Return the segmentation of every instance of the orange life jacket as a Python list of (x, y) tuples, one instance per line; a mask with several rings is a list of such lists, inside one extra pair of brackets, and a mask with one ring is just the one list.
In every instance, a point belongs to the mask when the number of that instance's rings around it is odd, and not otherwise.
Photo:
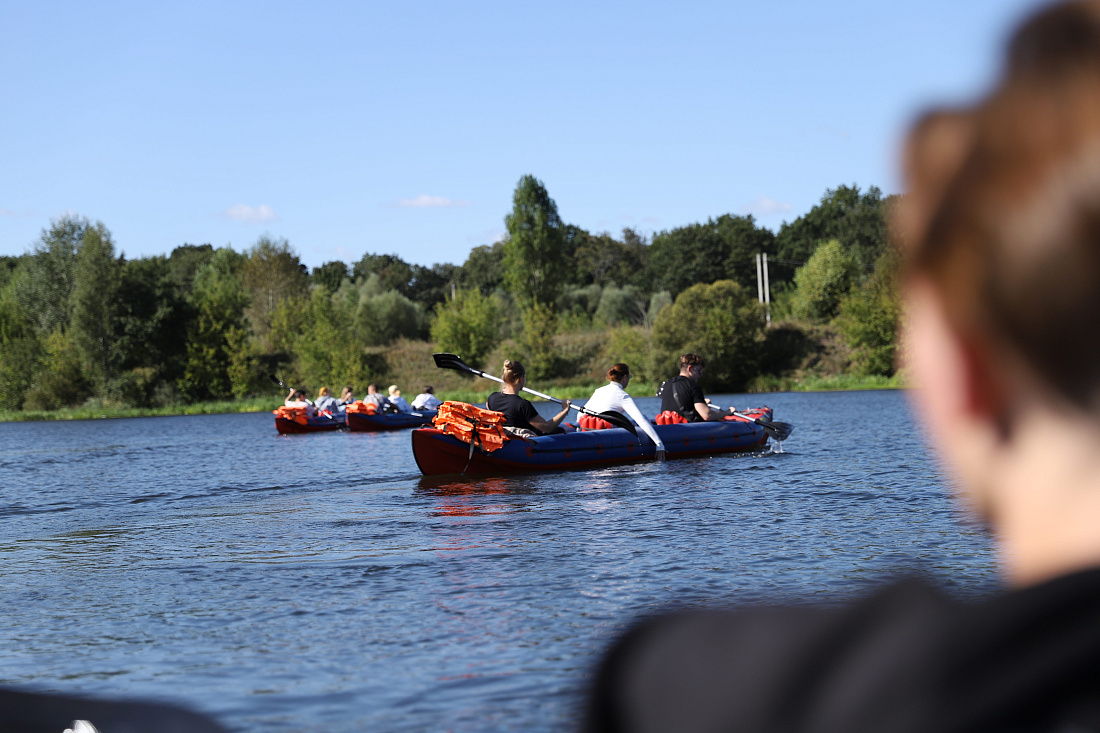
[(583, 430), (592, 430), (611, 429), (615, 426), (603, 419), (586, 413), (581, 413), (578, 420), (579, 427)]
[(377, 407), (373, 402), (369, 403), (365, 403), (361, 400), (357, 400), (345, 407), (345, 412), (350, 413), (361, 413), (369, 415), (374, 415), (377, 411)]
[(655, 418), (655, 422), (659, 425), (666, 425), (688, 423), (687, 419), (677, 412), (669, 410), (665, 410)]
[(278, 417), (304, 425), (308, 425), (308, 417), (306, 413), (306, 408), (281, 406), (272, 412)]
[(433, 419), (433, 424), (444, 433), (451, 435), (464, 442), (479, 446), (488, 453), (497, 450), (511, 437), (502, 427), (506, 419), (503, 413), (482, 409), (467, 403), (452, 401), (446, 401), (439, 406), (437, 414)]

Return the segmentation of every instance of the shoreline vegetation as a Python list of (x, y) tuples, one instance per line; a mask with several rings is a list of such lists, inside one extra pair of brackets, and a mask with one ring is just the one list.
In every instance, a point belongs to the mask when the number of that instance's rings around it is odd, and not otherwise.
[[(122, 406), (89, 405), (45, 411), (0, 411), (0, 422), (63, 421), (144, 417), (162, 417), (265, 412), (272, 411), (282, 404), (281, 399), (264, 397), (235, 400), (215, 401), (142, 408)], [(746, 393), (763, 395), (778, 392), (817, 392), (904, 389), (908, 388), (899, 374), (890, 377), (839, 375), (834, 377), (815, 377), (805, 381), (786, 384), (784, 389)], [(437, 395), (441, 399), (483, 404), (493, 389), (479, 390), (443, 390)], [(553, 396), (563, 399), (579, 400), (588, 398), (600, 384), (574, 385), (553, 390)], [(630, 391), (638, 398), (652, 396), (656, 389), (654, 384), (633, 384)], [(527, 395), (534, 402), (542, 402), (541, 398)]]
[(727, 214), (648, 235), (633, 230), (593, 233), (563, 221), (542, 182), (527, 174), (516, 186), (503, 240), (472, 248), (464, 264), (415, 265), (394, 254), (366, 254), (354, 264), (332, 260), (310, 270), (286, 240), (262, 236), (247, 250), (182, 243), (168, 255), (127, 259), (103, 223), (68, 214), (52, 222), (23, 256), (0, 258), (0, 421), (203, 414), (273, 409), (285, 396), (269, 379), (273, 375), (314, 397), (323, 386), (338, 394), (346, 385), (361, 397), (369, 384), (397, 385), (409, 399), (430, 384), (440, 396), (480, 402), (492, 386), (434, 366), (433, 352), (450, 352), (494, 375), (506, 358), (524, 362), (529, 379), (551, 395), (585, 398), (615, 362), (629, 364), (638, 397), (675, 373), (679, 355), (692, 352), (707, 360), (700, 386), (709, 394), (900, 387), (895, 365), (899, 259), (888, 237), (889, 212), (897, 198), (849, 185), (826, 191), (819, 204), (773, 233), (748, 215)]

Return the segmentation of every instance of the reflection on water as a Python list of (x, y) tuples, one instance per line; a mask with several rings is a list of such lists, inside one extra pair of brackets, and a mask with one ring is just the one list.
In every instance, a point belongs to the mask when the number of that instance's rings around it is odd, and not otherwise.
[[(0, 634), (1, 682), (62, 691), (175, 699), (200, 707), (232, 727), (246, 730), (545, 729), (560, 727), (573, 715), (577, 691), (601, 647), (635, 615), (671, 602), (826, 600), (857, 593), (900, 567), (936, 573), (961, 595), (989, 586), (993, 578), (988, 538), (959, 515), (930, 466), (899, 392), (767, 396), (779, 419), (799, 426), (780, 454), (741, 455), (509, 478), (423, 478), (412, 461), (408, 433), (276, 436), (270, 414), (0, 425), (0, 579), (7, 622)], [(642, 399), (641, 408), (653, 414), (657, 401)], [(760, 401), (742, 396), (727, 400), (739, 405)]]

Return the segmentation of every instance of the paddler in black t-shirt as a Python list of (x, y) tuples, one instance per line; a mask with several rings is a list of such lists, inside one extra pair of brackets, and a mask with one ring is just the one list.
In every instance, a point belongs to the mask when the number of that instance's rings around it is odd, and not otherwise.
[(506, 419), (504, 427), (520, 431), (529, 431), (530, 435), (548, 434), (563, 431), (559, 426), (569, 412), (571, 403), (568, 399), (561, 402), (562, 410), (552, 418), (548, 420), (540, 416), (533, 405), (518, 394), (526, 385), (525, 367), (519, 361), (505, 360), (501, 377), (505, 381), (501, 391), (493, 393), (489, 396), (486, 405), (489, 410), (503, 413)]
[(656, 394), (662, 399), (661, 412), (670, 411), (678, 413), (690, 422), (711, 421), (721, 420), (732, 413), (732, 410), (725, 410), (709, 404), (698, 384), (705, 362), (701, 356), (689, 352), (679, 358), (680, 371), (679, 375), (663, 383)]

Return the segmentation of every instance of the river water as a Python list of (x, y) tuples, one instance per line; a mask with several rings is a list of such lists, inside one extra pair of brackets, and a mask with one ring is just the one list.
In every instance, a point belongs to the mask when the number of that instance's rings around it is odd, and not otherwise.
[[(781, 454), (695, 459), (584, 472), (443, 482), (420, 478), (412, 458), (409, 433), (277, 436), (270, 413), (0, 425), (0, 584), (4, 621), (0, 631), (0, 684), (41, 690), (174, 701), (206, 712), (234, 730), (287, 731), (569, 729), (587, 673), (608, 641), (637, 615), (666, 606), (721, 601), (829, 602), (862, 592), (899, 569), (934, 575), (959, 596), (979, 592), (996, 583), (990, 541), (979, 526), (957, 511), (927, 454), (901, 391), (732, 396), (717, 403), (774, 406), (776, 418), (798, 426)], [(655, 415), (657, 400), (642, 399), (642, 411)]]

